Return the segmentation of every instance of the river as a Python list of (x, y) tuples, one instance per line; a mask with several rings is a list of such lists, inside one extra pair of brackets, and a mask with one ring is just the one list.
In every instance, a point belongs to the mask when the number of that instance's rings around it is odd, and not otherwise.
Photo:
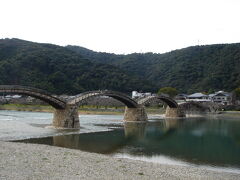
[(82, 150), (85, 151), (105, 154), (116, 157), (135, 159), (159, 163), (189, 166), (199, 166), (222, 171), (236, 172), (240, 173), (240, 117), (228, 117), (219, 115), (204, 117), (195, 117), (180, 119), (166, 119), (162, 116), (151, 116), (149, 122), (145, 123), (122, 123), (123, 116), (119, 115), (81, 115), (80, 120), (81, 130), (59, 130), (48, 127), (51, 125), (53, 115), (49, 113), (6, 111), (0, 111), (0, 140), (9, 141), (21, 140), (21, 142), (45, 144)]

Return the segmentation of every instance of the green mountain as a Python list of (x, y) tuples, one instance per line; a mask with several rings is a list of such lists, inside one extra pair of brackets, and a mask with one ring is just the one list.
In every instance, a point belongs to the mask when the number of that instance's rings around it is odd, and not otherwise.
[(200, 46), (195, 46), (169, 52), (164, 54), (146, 53), (141, 54), (137, 53), (126, 55), (118, 55), (91, 51), (85, 48), (76, 46), (67, 46), (67, 48), (82, 55), (83, 57), (88, 58), (95, 62), (112, 65), (139, 77), (148, 80), (158, 88), (169, 86), (177, 88), (181, 92), (190, 93), (199, 91), (212, 92), (210, 91), (222, 90), (231, 91), (240, 86), (240, 43), (235, 44), (224, 44)]
[(154, 90), (154, 87), (150, 83), (121, 69), (113, 65), (98, 63), (91, 61), (87, 58), (75, 52), (64, 47), (48, 44), (37, 43), (16, 39), (0, 39), (0, 84), (10, 84), (31, 86), (47, 90), (53, 93), (60, 94), (64, 93), (69, 94), (77, 94), (85, 91), (103, 89), (115, 90), (125, 92), (130, 92), (133, 90), (142, 90), (147, 91)]
[(135, 53), (127, 55), (119, 55), (107, 53), (97, 52), (81, 47), (75, 46), (69, 46), (65, 47), (48, 44), (37, 43), (16, 39), (0, 39), (0, 84), (14, 84), (31, 86), (47, 90), (53, 93), (60, 94), (64, 93), (69, 94), (75, 94), (90, 90), (107, 89), (125, 92), (128, 93), (134, 90), (148, 91), (155, 92), (162, 87), (171, 86), (176, 88), (181, 92), (190, 93), (200, 91), (210, 92), (211, 91), (222, 90), (231, 91), (240, 86), (240, 44), (227, 44), (200, 46), (191, 47), (173, 51), (164, 54), (146, 53)]

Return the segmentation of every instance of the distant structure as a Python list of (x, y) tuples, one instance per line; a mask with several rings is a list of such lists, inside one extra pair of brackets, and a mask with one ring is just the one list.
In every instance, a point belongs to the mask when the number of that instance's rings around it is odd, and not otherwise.
[(22, 97), (21, 95), (7, 95), (5, 96), (0, 96), (0, 99), (4, 99), (8, 100), (13, 99), (18, 99)]
[(153, 94), (151, 92), (141, 93), (136, 91), (132, 91), (132, 97), (133, 99), (145, 97), (151, 96)]
[(218, 92), (211, 94), (208, 95), (210, 100), (215, 103), (225, 105), (230, 105), (234, 104), (233, 101), (233, 94), (231, 93), (226, 92), (222, 91), (218, 91)]
[(174, 97), (176, 98), (174, 98), (177, 103), (182, 103), (186, 102), (186, 99), (188, 95), (186, 94), (179, 94)]
[(186, 101), (190, 101), (201, 102), (210, 102), (211, 101), (208, 96), (209, 95), (206, 95), (202, 93), (196, 93), (189, 95), (186, 97)]
[(187, 102), (191, 101), (198, 102), (212, 102), (217, 104), (226, 105), (230, 105), (234, 104), (233, 101), (233, 94), (231, 93), (226, 92), (222, 91), (217, 91), (219, 92), (216, 92), (212, 94), (206, 95), (202, 93), (196, 93), (186, 96), (186, 100)]

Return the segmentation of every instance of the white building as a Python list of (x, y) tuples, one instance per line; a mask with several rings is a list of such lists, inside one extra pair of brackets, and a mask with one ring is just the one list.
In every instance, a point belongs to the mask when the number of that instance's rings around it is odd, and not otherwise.
[(223, 91), (219, 91), (213, 94), (209, 94), (209, 98), (212, 102), (224, 105), (231, 105), (232, 103), (232, 93), (228, 93)]
[(230, 93), (222, 91), (218, 91), (218, 92), (211, 94), (207, 95), (200, 93), (195, 93), (190, 95), (186, 97), (186, 101), (190, 101), (203, 102), (213, 102), (218, 104), (227, 105), (231, 105), (233, 100), (232, 97), (232, 93)]
[(17, 99), (23, 97), (20, 95), (5, 95), (7, 96), (3, 96), (3, 99), (9, 100), (12, 99)]
[(153, 94), (149, 92), (145, 93), (140, 93), (136, 91), (132, 91), (132, 98), (137, 98), (150, 96)]
[(202, 93), (196, 93), (189, 95), (186, 97), (186, 101), (190, 101), (203, 102), (210, 102), (211, 101), (208, 96), (209, 95), (206, 95)]

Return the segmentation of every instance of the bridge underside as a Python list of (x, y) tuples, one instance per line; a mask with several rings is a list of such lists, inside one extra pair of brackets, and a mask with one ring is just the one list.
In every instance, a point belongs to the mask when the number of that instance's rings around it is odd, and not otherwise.
[(167, 104), (167, 108), (165, 113), (165, 117), (174, 117), (172, 118), (179, 117), (185, 117), (185, 112), (180, 108), (175, 100), (169, 97), (163, 96), (149, 96), (151, 97), (146, 97), (142, 99), (139, 100), (138, 103), (143, 106), (147, 104), (152, 102), (154, 100), (159, 100)]
[(68, 100), (67, 104), (73, 104), (77, 106), (79, 106), (83, 103), (89, 99), (96, 97), (98, 97), (105, 96), (110, 97), (121, 102), (127, 106), (127, 107), (132, 108), (137, 108), (138, 106), (137, 102), (128, 96), (122, 93), (117, 92), (113, 91), (103, 90), (105, 91), (92, 91), (80, 94), (75, 96), (75, 98)]
[(130, 100), (121, 97), (112, 95), (108, 95), (108, 96), (117, 100), (121, 102), (127, 106), (129, 108), (136, 108), (137, 107), (137, 103), (133, 101), (128, 101)]
[(171, 108), (178, 108), (178, 104), (172, 99), (170, 100), (169, 98), (159, 97), (158, 99), (164, 102)]
[(47, 92), (43, 90), (35, 88), (28, 87), (15, 85), (0, 85), (0, 93), (9, 94), (14, 94), (25, 95), (33, 97), (41, 100), (47, 103), (57, 109), (64, 109), (66, 104), (66, 102), (54, 96), (53, 96)]

